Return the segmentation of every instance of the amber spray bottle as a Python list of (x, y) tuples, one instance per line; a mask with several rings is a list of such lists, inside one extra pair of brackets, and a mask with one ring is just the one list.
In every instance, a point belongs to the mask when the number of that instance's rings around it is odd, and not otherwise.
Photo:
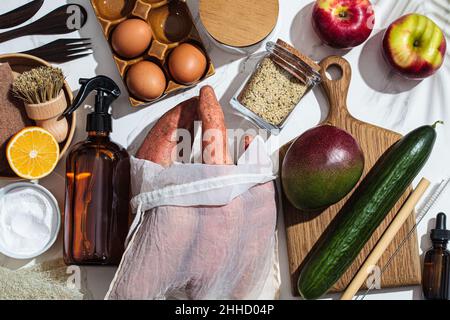
[(81, 88), (72, 106), (67, 109), (63, 116), (71, 114), (82, 105), (84, 101), (92, 91), (96, 91), (95, 106), (94, 112), (87, 115), (86, 129), (88, 133), (87, 139), (73, 146), (67, 158), (64, 227), (64, 259), (67, 265), (118, 265), (121, 259), (129, 226), (130, 180), (130, 163), (129, 156), (125, 149), (110, 140), (109, 136), (112, 131), (112, 118), (109, 112), (112, 102), (120, 96), (120, 89), (112, 80), (104, 76), (99, 76), (91, 79), (80, 79)]
[(428, 251), (425, 255), (422, 282), (424, 297), (429, 300), (450, 300), (450, 290), (449, 286), (450, 278), (450, 253), (447, 249), (447, 245), (450, 238), (450, 231), (446, 229), (446, 215), (443, 213), (438, 213), (436, 220), (436, 227), (431, 232), (431, 239), (434, 247)]

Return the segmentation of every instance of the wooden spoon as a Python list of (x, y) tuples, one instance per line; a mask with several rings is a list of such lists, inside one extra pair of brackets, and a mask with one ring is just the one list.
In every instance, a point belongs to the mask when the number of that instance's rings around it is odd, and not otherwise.
[(21, 24), (25, 22), (31, 18), (39, 11), (43, 4), (45, 0), (35, 0), (28, 3), (18, 8), (6, 13), (0, 15), (0, 29), (12, 28)]
[[(75, 4), (67, 4), (56, 9), (45, 16), (34, 22), (25, 26), (5, 32), (0, 34), (0, 43), (20, 37), (32, 35), (51, 35), (71, 33), (84, 26), (87, 20), (87, 11), (81, 5)], [(76, 22), (80, 22), (78, 26), (72, 26), (72, 22)], [(79, 19), (75, 16), (77, 13), (77, 8), (80, 15)]]

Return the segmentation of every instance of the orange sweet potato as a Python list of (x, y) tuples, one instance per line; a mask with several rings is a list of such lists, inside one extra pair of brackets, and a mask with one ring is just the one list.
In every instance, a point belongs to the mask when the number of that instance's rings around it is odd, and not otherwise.
[(198, 111), (199, 118), (202, 122), (203, 136), (202, 142), (203, 156), (203, 164), (215, 165), (234, 164), (230, 156), (227, 145), (227, 129), (225, 124), (224, 115), (222, 108), (216, 97), (214, 90), (211, 86), (204, 86), (200, 91)]
[(191, 132), (193, 131), (194, 121), (196, 120), (197, 116), (198, 97), (195, 97), (181, 103), (162, 116), (148, 134), (136, 155), (137, 158), (148, 160), (159, 164), (165, 167), (168, 167), (175, 161), (174, 156), (178, 142), (176, 138), (177, 129), (185, 129)]

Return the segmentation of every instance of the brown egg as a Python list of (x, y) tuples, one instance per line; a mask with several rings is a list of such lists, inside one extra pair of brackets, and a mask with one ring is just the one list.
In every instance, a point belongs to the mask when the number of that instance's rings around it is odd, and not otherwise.
[(128, 89), (136, 98), (147, 101), (159, 98), (164, 93), (166, 86), (166, 78), (164, 73), (158, 65), (152, 62), (146, 61), (142, 61), (133, 65), (129, 70), (127, 74), (126, 81)]
[(117, 54), (125, 58), (134, 58), (144, 53), (150, 45), (152, 38), (152, 32), (150, 26), (145, 21), (138, 19), (129, 19), (120, 23), (113, 32), (112, 37), (112, 47)]
[(188, 43), (184, 43), (174, 49), (170, 55), (168, 64), (170, 73), (177, 83), (189, 84), (198, 81), (204, 74), (206, 70), (207, 64), (207, 60), (205, 55), (203, 51), (196, 46)]

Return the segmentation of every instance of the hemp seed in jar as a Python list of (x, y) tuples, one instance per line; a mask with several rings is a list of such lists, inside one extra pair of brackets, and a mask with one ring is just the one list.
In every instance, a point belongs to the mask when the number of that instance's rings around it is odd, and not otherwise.
[(260, 126), (268, 130), (281, 129), (286, 121), (288, 117), (306, 93), (321, 81), (319, 72), (320, 66), (288, 44), (278, 39), (277, 43), (269, 42), (267, 45), (267, 53), (261, 60), (245, 85), (238, 95), (233, 98), (232, 103), (233, 107), (255, 122)]

